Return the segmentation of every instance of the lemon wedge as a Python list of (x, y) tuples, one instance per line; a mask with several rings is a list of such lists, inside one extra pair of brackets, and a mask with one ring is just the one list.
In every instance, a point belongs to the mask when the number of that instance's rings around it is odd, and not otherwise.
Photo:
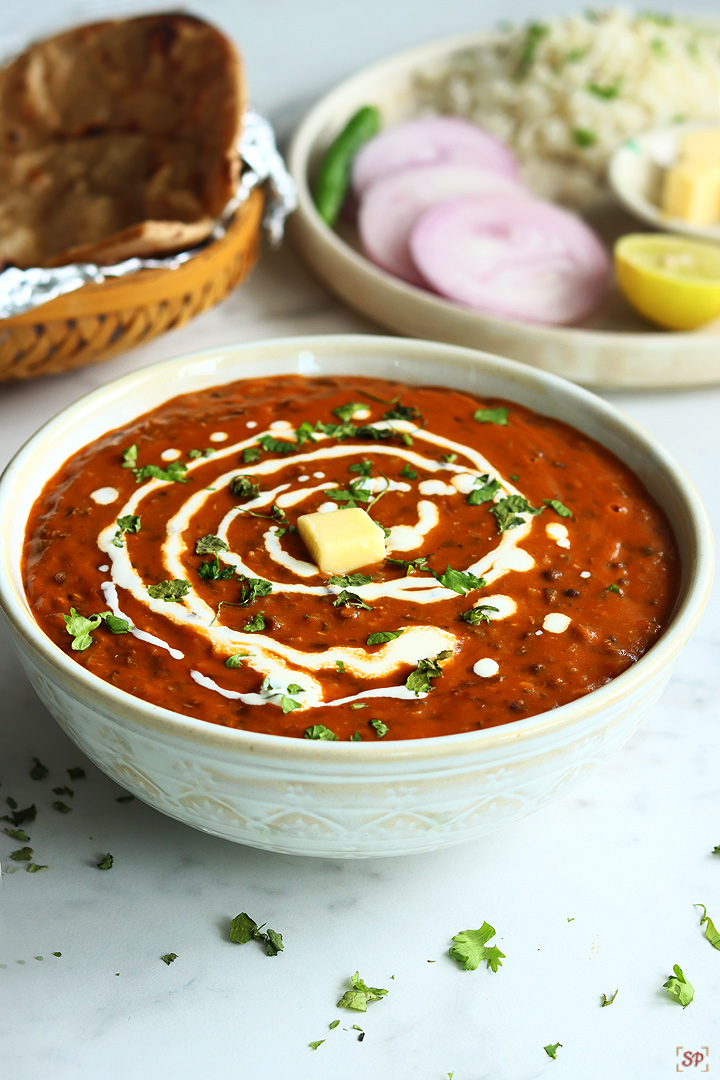
[(693, 330), (720, 316), (720, 245), (668, 234), (631, 234), (623, 237), (616, 243), (614, 250), (615, 267), (618, 284), (630, 304), (650, 321), (672, 330)]

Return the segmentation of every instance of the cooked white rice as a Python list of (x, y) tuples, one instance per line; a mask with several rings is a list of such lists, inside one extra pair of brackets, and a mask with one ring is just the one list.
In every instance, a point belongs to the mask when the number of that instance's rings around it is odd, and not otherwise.
[(720, 28), (662, 15), (639, 15), (621, 9), (549, 19), (521, 27), (506, 27), (489, 36), (487, 44), (456, 54), (441, 71), (417, 78), (421, 109), (463, 115), (489, 129), (518, 154), (526, 180), (539, 192), (576, 206), (586, 206), (604, 192), (604, 176), (610, 155), (622, 141), (644, 131), (670, 123), (696, 119), (720, 120)]

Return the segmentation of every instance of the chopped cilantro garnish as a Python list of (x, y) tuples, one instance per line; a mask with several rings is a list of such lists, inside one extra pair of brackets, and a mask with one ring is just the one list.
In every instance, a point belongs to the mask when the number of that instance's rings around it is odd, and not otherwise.
[(550, 1058), (555, 1059), (557, 1058), (557, 1050), (562, 1047), (563, 1044), (559, 1043), (554, 1044), (550, 1044), (544, 1047), (545, 1052)]
[(348, 489), (330, 489), (325, 491), (325, 496), (335, 501), (348, 503), (348, 508), (355, 507), (358, 502), (367, 503), (373, 501), (373, 492), (365, 486), (365, 477), (360, 477), (349, 482)]
[(215, 452), (215, 448), (206, 448), (202, 450), (198, 449), (192, 449), (188, 451), (188, 458), (192, 460), (202, 458), (206, 458), (213, 455)]
[(483, 588), (486, 583), (484, 578), (479, 578), (470, 572), (465, 572), (457, 571), (451, 568), (450, 564), (447, 564), (445, 573), (440, 574), (432, 570), (429, 571), (444, 587), (461, 595), (464, 595), (471, 591)]
[(297, 684), (288, 684), (287, 689), (288, 694), (296, 694), (305, 692), (303, 687)]
[(33, 765), (30, 771), (30, 777), (34, 780), (42, 780), (48, 775), (49, 769), (43, 764), (40, 761), (37, 757), (32, 757)]
[(720, 950), (720, 935), (713, 922), (709, 917), (705, 905), (701, 904), (694, 905), (703, 909), (703, 915), (700, 924), (701, 928), (705, 924), (705, 937), (714, 948)]
[(450, 452), (450, 453), (443, 455), (441, 461), (448, 463), (453, 463), (457, 460), (458, 454), (454, 452)]
[(351, 574), (341, 575), (333, 575), (328, 580), (326, 584), (338, 586), (345, 588), (349, 586), (359, 587), (368, 584), (372, 582), (372, 576), (356, 573)]
[(340, 1022), (341, 1021), (337, 1019), (333, 1021), (328, 1025), (328, 1026), (330, 1030), (333, 1030), (339, 1026)]
[(434, 688), (430, 680), (442, 676), (442, 670), (439, 662), (449, 658), (453, 653), (445, 649), (434, 658), (426, 658), (419, 660), (416, 668), (407, 678), (405, 686), (416, 695), (429, 692)]
[(554, 499), (550, 500), (546, 499), (542, 501), (554, 510), (562, 517), (572, 517), (572, 511), (567, 508), (560, 500)]
[(391, 420), (395, 419), (413, 421), (422, 421), (424, 427), (424, 419), (418, 409), (413, 406), (403, 406), (399, 398), (389, 410), (383, 414), (383, 420)]
[(122, 468), (135, 468), (137, 461), (138, 450), (136, 444), (133, 444), (122, 452)]
[(290, 697), (286, 696), (281, 696), (280, 702), (282, 710), (285, 714), (294, 710), (302, 708), (302, 704)]
[(508, 426), (508, 407), (498, 407), (496, 408), (481, 408), (476, 410), (473, 415), (474, 419), (481, 423), (488, 423), (500, 426)]
[(84, 769), (81, 767), (72, 767), (66, 770), (68, 775), (71, 780), (84, 779), (86, 775)]
[(219, 557), (216, 553), (214, 560), (203, 561), (198, 568), (198, 573), (201, 578), (205, 580), (225, 580), (235, 576), (235, 568), (231, 565), (220, 567)]
[(601, 996), (601, 1007), (605, 1007), (611, 1005), (614, 1001), (618, 992), (617, 988), (616, 990), (609, 998), (603, 993)]
[(376, 632), (369, 635), (367, 639), (367, 644), (372, 645), (380, 644), (394, 640), (403, 634), (404, 630), (399, 630), (397, 631), (392, 631)]
[(387, 995), (388, 991), (381, 988), (367, 986), (357, 971), (351, 978), (353, 989), (346, 991), (338, 1002), (337, 1006), (363, 1012), (367, 1012), (367, 1005), (370, 1001), (378, 1000)]
[(248, 606), (252, 603), (259, 597), (266, 596), (272, 592), (272, 583), (264, 579), (254, 578), (246, 578), (241, 586), (240, 601), (241, 606)]
[(606, 587), (608, 588), (606, 590), (617, 594), (622, 595), (621, 589), (618, 584), (614, 583)]
[(374, 728), (378, 738), (383, 738), (386, 734), (388, 730), (388, 726), (382, 721), (378, 719), (371, 719), (367, 722)]
[(475, 489), (469, 493), (467, 500), (468, 505), (479, 505), (485, 502), (491, 501), (495, 495), (501, 488), (500, 482), (496, 479), (490, 479), (488, 475), (484, 475), (475, 479)]
[(589, 129), (577, 127), (572, 130), (572, 137), (574, 144), (581, 148), (590, 148), (596, 144), (598, 138), (596, 133)]
[(109, 870), (113, 867), (114, 859), (111, 853), (107, 852), (96, 865), (98, 869), (103, 870)]
[(69, 797), (74, 797), (74, 790), (66, 786), (59, 786), (52, 789), (54, 794), (59, 795), (57, 796), (65, 795)]
[(267, 434), (259, 437), (257, 441), (264, 451), (281, 454), (287, 454), (294, 453), (297, 449), (296, 444), (277, 439), (271, 435)]
[(496, 612), (500, 610), (497, 607), (485, 604), (480, 604), (462, 613), (460, 617), (466, 622), (471, 625), (476, 625), (482, 622), (491, 623), (491, 618), (488, 612)]
[(6, 802), (9, 807), (14, 810), (17, 809), (17, 803), (14, 798), (9, 796), (6, 798)]
[(30, 838), (24, 830), (20, 829), (13, 829), (5, 826), (3, 832), (12, 839), (18, 842), (26, 842), (30, 840)]
[(140, 483), (148, 479), (157, 479), (166, 482), (172, 482), (187, 483), (190, 479), (185, 475), (188, 469), (187, 465), (179, 461), (175, 461), (167, 464), (166, 468), (152, 464), (137, 468), (133, 470), (136, 478), (136, 482)]
[(365, 459), (363, 461), (350, 464), (347, 469), (351, 472), (355, 472), (359, 473), (364, 477), (368, 477), (371, 475), (373, 464), (370, 460)]
[(317, 1050), (326, 1040), (322, 1039), (318, 1040), (308, 1043), (309, 1047), (313, 1050)]
[(360, 731), (356, 731), (349, 737), (349, 741), (362, 741), (362, 736)]
[(496, 935), (496, 930), (485, 921), (478, 930), (468, 930), (460, 932), (451, 939), (455, 944), (450, 947), (449, 954), (467, 971), (476, 969), (483, 960), (488, 968), (496, 973), (506, 955), (494, 946), (487, 947), (487, 942)]
[(228, 552), (229, 548), (226, 542), (218, 536), (212, 534), (208, 534), (197, 540), (195, 547), (195, 553), (200, 555), (205, 554), (216, 554), (219, 552)]
[(242, 459), (245, 464), (253, 463), (260, 459), (260, 448), (253, 446), (243, 448), (242, 455)]
[(16, 861), (29, 861), (33, 853), (33, 848), (26, 846), (11, 852), (10, 858)]
[(515, 79), (524, 79), (528, 74), (535, 60), (539, 44), (549, 31), (548, 25), (535, 22), (527, 25), (524, 38), (519, 51), (515, 73)]
[(10, 820), (13, 825), (18, 826), (30, 821), (36, 820), (37, 810), (35, 804), (19, 810), (15, 808), (17, 804), (9, 799), (7, 801), (13, 812), (9, 816), (5, 815), (3, 820)]
[(165, 580), (158, 583), (147, 588), (147, 592), (151, 598), (165, 601), (166, 602), (178, 602), (189, 593), (191, 588), (190, 582), (185, 579), (174, 579), (172, 580)]
[(694, 989), (684, 975), (683, 970), (677, 965), (673, 965), (673, 973), (662, 986), (667, 990), (668, 995), (675, 1000), (685, 1008), (693, 1001), (694, 995)]
[[(31, 862), (27, 867), (27, 871), (30, 873), (35, 873), (43, 869), (48, 868), (48, 864), (38, 864)], [(55, 955), (61, 955), (59, 954), (52, 954)]]
[(262, 931), (265, 924), (259, 927), (245, 912), (242, 912), (232, 920), (230, 926), (230, 940), (235, 943), (244, 944), (251, 940), (255, 940), (264, 945), (268, 956), (274, 956), (284, 949), (283, 939), (281, 934), (269, 928), (264, 934)]
[(82, 651), (88, 648), (92, 643), (91, 633), (99, 626), (102, 620), (99, 614), (86, 618), (78, 613), (75, 608), (71, 607), (69, 615), (63, 615), (67, 633), (73, 637), (71, 648), (75, 651)]
[(419, 557), (412, 560), (405, 560), (393, 558), (386, 558), (386, 564), (400, 567), (404, 570), (407, 576), (411, 575), (416, 571), (422, 569), (426, 569), (427, 565), (427, 557)]
[(255, 614), (242, 628), (243, 632), (253, 633), (263, 631), (265, 628), (266, 623), (262, 611)]
[(101, 613), (101, 617), (110, 631), (116, 635), (126, 633), (130, 631), (130, 623), (126, 620), (116, 616), (109, 612)]
[(349, 403), (339, 406), (332, 410), (333, 415), (334, 415), (344, 422), (350, 421), (357, 411), (365, 411), (367, 407), (364, 403), (350, 402)]
[(177, 958), (178, 954), (172, 953), (167, 953), (159, 958), (168, 966), (174, 962)]
[(225, 666), (230, 669), (239, 668), (243, 666), (244, 659), (248, 658), (250, 653), (236, 653), (227, 657), (225, 661)]
[(315, 424), (315, 430), (319, 432), (327, 435), (340, 441), (355, 436), (357, 430), (355, 425), (350, 422), (340, 423), (342, 424), (324, 423), (320, 421)]
[(517, 515), (521, 513), (535, 516), (541, 513), (541, 509), (533, 508), (527, 500), (522, 495), (509, 495), (490, 507), (488, 511), (495, 516), (499, 534), (508, 530), (525, 524), (525, 519)]
[(348, 606), (355, 607), (371, 611), (373, 608), (367, 604), (355, 593), (343, 589), (336, 597), (333, 602), (333, 606)]
[(236, 499), (248, 499), (255, 498), (258, 494), (260, 486), (259, 482), (256, 478), (242, 474), (238, 474), (231, 479), (229, 485), (229, 490), (232, 496)]
[(343, 674), (345, 673), (345, 663), (341, 660), (335, 660), (335, 666), (338, 673)]
[(419, 474), (408, 465), (406, 464), (401, 470), (399, 475), (409, 480), (415, 480), (418, 478)]
[(122, 536), (126, 533), (139, 533), (141, 526), (141, 517), (138, 515), (126, 515), (117, 518), (116, 523), (118, 528), (112, 540), (113, 547), (123, 548)]
[(354, 710), (359, 709), (367, 708), (369, 706), (363, 702), (355, 702), (350, 705), (350, 708)]
[(63, 802), (59, 800), (52, 802), (52, 808), (60, 813), (65, 814), (71, 812), (72, 808)]
[(312, 740), (325, 741), (338, 741), (338, 736), (332, 731), (324, 725), (320, 724), (315, 724), (305, 730), (304, 734), (304, 738)]
[(619, 95), (623, 80), (621, 77), (608, 84), (600, 84), (591, 80), (586, 85), (586, 90), (593, 95), (603, 100), (613, 100)]
[(297, 446), (303, 445), (307, 442), (315, 442), (317, 441), (312, 424), (307, 421), (303, 421), (298, 427), (295, 432)]

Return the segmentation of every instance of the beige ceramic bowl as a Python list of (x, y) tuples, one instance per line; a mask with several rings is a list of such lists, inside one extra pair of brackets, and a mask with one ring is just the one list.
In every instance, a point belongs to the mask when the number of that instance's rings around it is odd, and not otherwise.
[[(612, 287), (600, 308), (580, 326), (549, 327), (494, 318), (456, 305), (430, 292), (411, 286), (378, 268), (362, 254), (354, 229), (342, 226), (339, 232), (329, 228), (316, 212), (310, 192), (310, 180), (325, 149), (359, 107), (370, 103), (379, 107), (385, 127), (413, 117), (420, 108), (414, 82), (419, 72), (427, 77), (493, 37), (493, 32), (479, 32), (437, 41), (397, 54), (353, 76), (318, 102), (307, 115), (293, 137), (287, 162), (298, 189), (298, 208), (288, 222), (288, 229), (304, 259), (328, 288), (365, 315), (396, 332), (495, 352), (587, 385), (597, 387), (667, 387), (720, 382), (720, 320), (692, 332), (659, 331), (632, 309), (616, 286)], [(634, 219), (611, 201), (593, 211), (592, 222), (610, 249), (618, 236), (638, 230)]]
[[(245, 844), (286, 853), (353, 858), (426, 851), (474, 839), (526, 815), (574, 787), (628, 737), (658, 697), (699, 618), (711, 585), (713, 557), (710, 528), (695, 489), (673, 460), (643, 430), (597, 397), (556, 377), (498, 357), (432, 342), (350, 336), (288, 339), (214, 350), (141, 369), (89, 394), (42, 428), (17, 454), (0, 481), (0, 520), (14, 524), (5, 534), (0, 559), (0, 605), (11, 626), (23, 668), (44, 704), (70, 738), (108, 775), (150, 805), (201, 830)], [(288, 373), (352, 376), (357, 373), (421, 384), (441, 384), (485, 395), (507, 398), (578, 427), (618, 454), (642, 479), (673, 521), (683, 565), (681, 592), (671, 626), (639, 662), (601, 689), (548, 713), (477, 732), (401, 742), (314, 742), (223, 728), (171, 712), (135, 698), (92, 675), (52, 643), (38, 628), (25, 600), (20, 571), (23, 528), (36, 497), (62, 461), (85, 444), (173, 396), (241, 378)]]

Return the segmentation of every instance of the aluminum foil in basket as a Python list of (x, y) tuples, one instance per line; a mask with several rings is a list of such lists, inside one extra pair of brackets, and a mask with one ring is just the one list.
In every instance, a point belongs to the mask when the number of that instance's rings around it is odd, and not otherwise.
[(238, 206), (247, 199), (251, 190), (266, 183), (268, 190), (264, 225), (271, 243), (275, 247), (282, 241), (285, 219), (298, 205), (295, 185), (277, 148), (272, 127), (264, 117), (249, 110), (244, 116), (244, 126), (238, 149), (244, 166), (237, 193), (227, 205), (209, 237), (201, 244), (189, 250), (161, 258), (133, 258), (108, 266), (85, 263), (71, 264), (55, 268), (37, 268), (21, 269), (10, 267), (0, 273), (0, 318), (8, 318), (31, 310), (61, 295), (75, 291), (88, 283), (100, 283), (108, 279), (122, 277), (142, 269), (175, 268), (191, 259), (208, 244), (224, 235)]

